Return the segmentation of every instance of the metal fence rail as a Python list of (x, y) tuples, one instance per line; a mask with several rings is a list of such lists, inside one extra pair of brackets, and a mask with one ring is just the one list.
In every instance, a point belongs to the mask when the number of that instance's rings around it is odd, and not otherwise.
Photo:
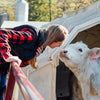
[(34, 87), (33, 87), (24, 74), (19, 66), (14, 66), (14, 63), (16, 62), (14, 62), (11, 67), (8, 81), (7, 86), (7, 87), (4, 100), (12, 100), (12, 95), (14, 87), (15, 81), (16, 80), (20, 88), (24, 98), (24, 100), (44, 100)]

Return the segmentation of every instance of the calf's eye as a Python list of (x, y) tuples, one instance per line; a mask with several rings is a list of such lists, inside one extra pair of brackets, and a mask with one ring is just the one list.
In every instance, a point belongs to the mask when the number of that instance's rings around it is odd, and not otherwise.
[(67, 53), (69, 51), (65, 50), (67, 51), (63, 51), (63, 53)]
[(77, 49), (81, 52), (84, 51), (80, 48), (81, 49)]

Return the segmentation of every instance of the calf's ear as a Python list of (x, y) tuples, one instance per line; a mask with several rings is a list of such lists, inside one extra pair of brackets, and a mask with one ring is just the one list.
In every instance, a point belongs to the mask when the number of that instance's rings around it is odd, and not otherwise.
[(95, 48), (90, 49), (88, 52), (88, 56), (93, 56), (98, 55), (99, 57), (100, 53), (100, 48), (95, 47)]

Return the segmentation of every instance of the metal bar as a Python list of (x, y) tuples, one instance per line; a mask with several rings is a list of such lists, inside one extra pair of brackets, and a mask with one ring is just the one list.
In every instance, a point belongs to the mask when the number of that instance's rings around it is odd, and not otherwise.
[[(24, 98), (24, 100), (44, 100), (34, 87), (33, 87), (24, 74), (21, 69), (21, 68), (16, 65), (13, 64), (16, 62), (13, 62), (11, 68), (11, 73), (9, 74), (13, 73), (14, 76), (16, 81), (17, 81), (18, 84), (20, 88)], [(12, 100), (10, 99), (4, 99), (7, 100)], [(9, 84), (13, 84), (9, 82), (8, 86)], [(11, 75), (9, 78), (12, 77)], [(8, 94), (7, 92), (6, 96)], [(12, 96), (11, 94), (10, 96)], [(8, 87), (8, 89), (9, 89), (9, 88)], [(11, 93), (12, 93), (12, 92), (11, 91)], [(10, 97), (9, 96), (9, 98), (10, 98)]]
[(8, 81), (7, 86), (6, 92), (5, 95), (4, 100), (11, 100), (12, 98), (13, 90), (15, 82), (15, 78), (12, 71), (12, 68), (11, 68)]

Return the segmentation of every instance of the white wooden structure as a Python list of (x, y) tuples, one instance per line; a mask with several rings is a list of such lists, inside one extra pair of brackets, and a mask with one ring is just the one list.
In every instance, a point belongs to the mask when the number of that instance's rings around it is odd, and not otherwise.
[(34, 26), (38, 28), (39, 28), (45, 24), (50, 23), (48, 22), (42, 22), (30, 21), (26, 22), (18, 21), (4, 21), (1, 27), (3, 29), (10, 29), (20, 25), (25, 25), (26, 24)]
[[(71, 12), (65, 13), (63, 17), (53, 21), (47, 24), (41, 26), (44, 28), (50, 25), (55, 24), (59, 24), (65, 26), (69, 31), (69, 38), (65, 40), (64, 44), (59, 48), (52, 49), (48, 47), (46, 49), (37, 59), (38, 64), (39, 68), (36, 70), (33, 69), (29, 66), (28, 66), (22, 69), (26, 74), (29, 80), (36, 88), (40, 93), (43, 96), (44, 100), (56, 100), (56, 90), (55, 92), (56, 86), (56, 68), (58, 64), (59, 66), (59, 57), (58, 55), (60, 51), (60, 49), (72, 42), (80, 41), (81, 40), (91, 47), (97, 46), (100, 47), (100, 1), (97, 2), (88, 6)], [(23, 99), (18, 99), (21, 100)]]
[[(42, 70), (43, 66), (49, 67), (48, 66), (53, 68), (54, 70), (54, 72), (50, 74), (52, 77), (53, 82), (51, 86), (51, 87), (54, 91), (52, 92), (55, 93), (56, 85), (56, 72), (55, 67), (59, 64), (58, 61), (59, 63), (59, 58), (58, 56), (60, 49), (72, 42), (80, 41), (81, 40), (87, 44), (90, 48), (95, 47), (100, 47), (100, 1), (99, 1), (95, 3), (90, 5), (90, 6), (85, 7), (78, 10), (73, 11), (69, 13), (69, 12), (65, 14), (64, 13), (64, 17), (58, 19), (51, 22), (46, 25), (42, 26), (45, 27), (46, 27), (53, 24), (59, 24), (64, 26), (69, 30), (69, 34), (70, 34), (69, 38), (65, 40), (65, 41), (61, 48), (57, 48), (53, 50), (51, 50), (49, 49), (39, 56), (38, 60), (37, 61), (39, 62), (39, 66), (41, 67)], [(42, 96), (46, 99), (45, 100), (49, 99), (47, 100), (56, 100), (56, 95), (57, 94), (50, 94), (53, 98), (51, 99), (46, 98), (46, 96), (48, 95), (49, 96), (48, 92), (47, 94)], [(44, 83), (45, 81), (47, 85), (48, 83), (44, 77)], [(41, 94), (44, 92), (40, 91)], [(72, 14), (74, 16), (69, 16)], [(44, 84), (45, 90), (46, 88)], [(48, 60), (53, 59), (50, 61)], [(55, 98), (53, 97), (54, 96), (55, 96)], [(53, 88), (52, 87), (53, 84)], [(33, 73), (34, 75), (34, 72)], [(38, 76), (38, 73), (37, 74)], [(34, 82), (34, 79), (33, 80)], [(37, 86), (38, 88), (38, 85)]]

